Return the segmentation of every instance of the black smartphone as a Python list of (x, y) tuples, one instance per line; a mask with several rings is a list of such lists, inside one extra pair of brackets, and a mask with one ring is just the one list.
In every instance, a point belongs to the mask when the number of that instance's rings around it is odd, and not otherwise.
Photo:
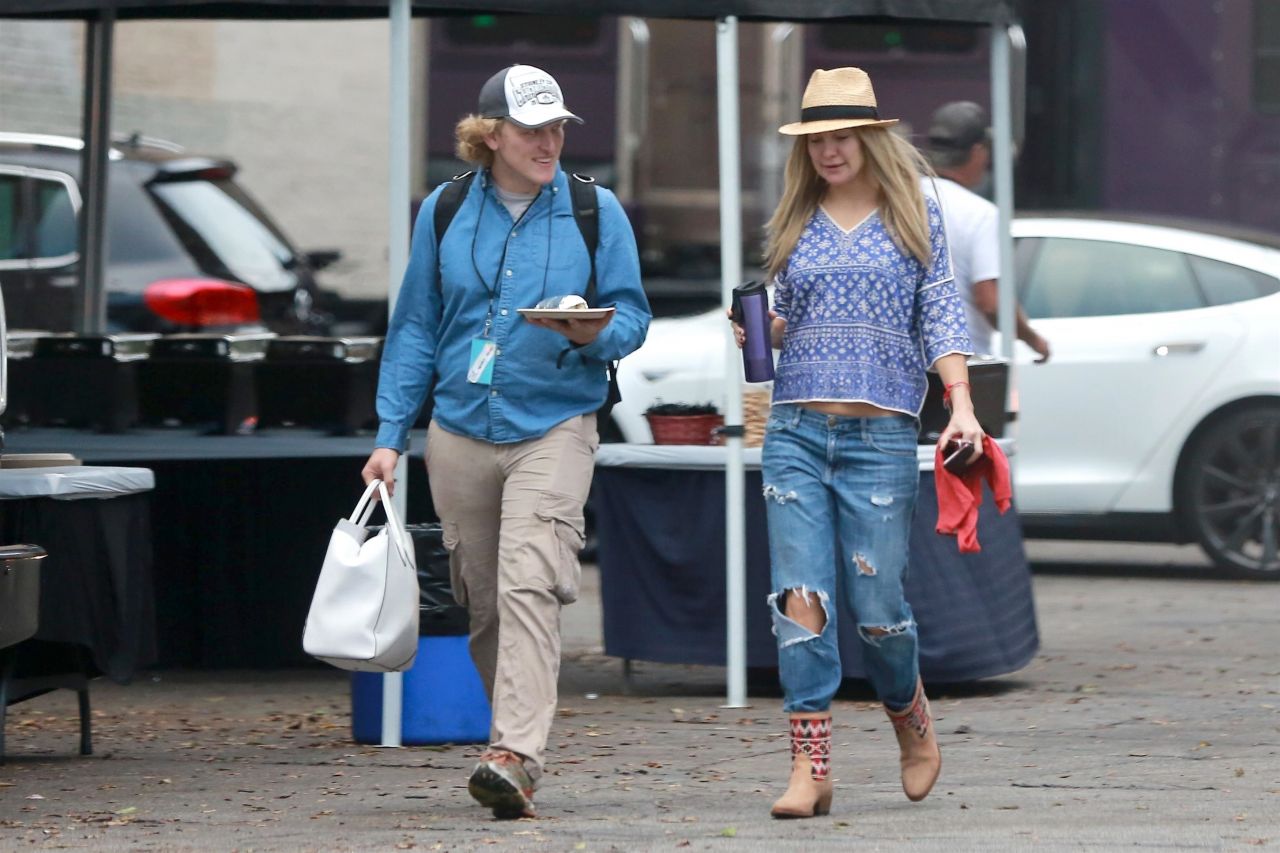
[(970, 457), (974, 447), (972, 442), (965, 440), (950, 439), (944, 449), (943, 464), (945, 469), (953, 474), (963, 474), (971, 466)]

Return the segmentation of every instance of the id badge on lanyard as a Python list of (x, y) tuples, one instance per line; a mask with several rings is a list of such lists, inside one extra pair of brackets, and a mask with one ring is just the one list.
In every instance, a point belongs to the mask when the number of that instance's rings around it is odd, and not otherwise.
[(467, 380), (473, 384), (488, 385), (492, 383), (494, 360), (497, 350), (497, 345), (493, 340), (479, 337), (472, 339), (471, 346), (470, 364), (467, 375)]

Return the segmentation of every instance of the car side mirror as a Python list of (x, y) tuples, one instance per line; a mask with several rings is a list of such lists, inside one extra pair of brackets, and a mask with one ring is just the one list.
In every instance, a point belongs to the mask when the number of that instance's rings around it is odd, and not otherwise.
[(304, 255), (307, 265), (313, 270), (321, 270), (333, 264), (342, 258), (342, 251), (334, 249), (325, 249), (306, 252)]

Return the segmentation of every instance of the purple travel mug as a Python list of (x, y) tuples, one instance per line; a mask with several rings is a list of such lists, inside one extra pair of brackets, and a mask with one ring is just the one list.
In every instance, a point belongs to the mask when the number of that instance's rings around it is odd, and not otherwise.
[(774, 366), (772, 350), (771, 322), (767, 289), (763, 282), (751, 281), (734, 288), (732, 295), (732, 312), (734, 321), (744, 329), (745, 339), (742, 349), (745, 378), (748, 382), (765, 382), (774, 379)]

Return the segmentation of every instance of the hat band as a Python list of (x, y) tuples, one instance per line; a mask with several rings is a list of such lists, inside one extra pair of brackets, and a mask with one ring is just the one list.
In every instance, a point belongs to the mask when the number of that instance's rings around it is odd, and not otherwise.
[(801, 109), (801, 121), (806, 122), (839, 119), (879, 119), (877, 108), (873, 106), (830, 105), (805, 108)]

